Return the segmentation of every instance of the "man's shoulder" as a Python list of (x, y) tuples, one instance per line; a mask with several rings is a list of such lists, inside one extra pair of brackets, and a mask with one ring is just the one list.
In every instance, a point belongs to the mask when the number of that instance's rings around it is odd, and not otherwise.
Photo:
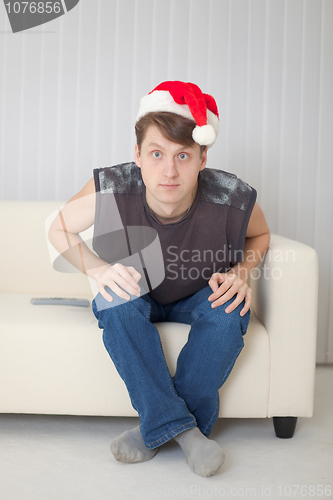
[(141, 171), (134, 161), (111, 166), (102, 167), (94, 169), (94, 174), (96, 190), (102, 193), (127, 194), (141, 194), (142, 190), (142, 182)]
[(255, 189), (232, 173), (221, 170), (209, 168), (206, 168), (200, 172), (201, 201), (211, 203), (230, 206), (244, 210), (245, 210), (252, 197), (256, 195)]

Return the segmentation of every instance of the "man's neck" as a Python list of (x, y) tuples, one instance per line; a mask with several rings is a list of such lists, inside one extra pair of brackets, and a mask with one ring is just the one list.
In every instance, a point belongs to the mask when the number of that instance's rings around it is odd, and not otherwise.
[(162, 224), (168, 224), (177, 222), (183, 218), (189, 211), (192, 206), (196, 196), (198, 185), (196, 185), (194, 189), (189, 194), (182, 202), (174, 205), (171, 204), (161, 203), (155, 198), (149, 193), (151, 192), (146, 191), (146, 201), (149, 208), (156, 219)]

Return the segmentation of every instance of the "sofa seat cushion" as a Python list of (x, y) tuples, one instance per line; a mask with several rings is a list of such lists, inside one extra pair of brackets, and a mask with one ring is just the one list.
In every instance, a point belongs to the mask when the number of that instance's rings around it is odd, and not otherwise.
[[(52, 305), (31, 305), (32, 294), (8, 294), (2, 293), (0, 297), (0, 309), (2, 329), (0, 335), (0, 413), (32, 413), (119, 416), (137, 416), (131, 405), (125, 385), (117, 373), (103, 345), (102, 333), (90, 307), (83, 307)], [(221, 407), (220, 416), (231, 417), (263, 417), (267, 416), (269, 368), (269, 346), (267, 332), (252, 312), (248, 333), (244, 337), (245, 347), (241, 353), (230, 376), (221, 390)], [(158, 323), (158, 327), (169, 367), (172, 374), (175, 370), (178, 353), (186, 341), (189, 329), (188, 325), (169, 323)]]

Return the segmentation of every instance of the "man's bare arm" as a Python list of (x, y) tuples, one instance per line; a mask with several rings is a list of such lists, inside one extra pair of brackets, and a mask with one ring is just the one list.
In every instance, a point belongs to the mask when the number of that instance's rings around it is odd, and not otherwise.
[(94, 273), (98, 268), (107, 264), (96, 255), (92, 253), (82, 239), (79, 234), (90, 227), (94, 224), (95, 210), (95, 192), (92, 178), (80, 192), (70, 199), (61, 210), (52, 223), (49, 230), (48, 235), (49, 240), (56, 249), (61, 254), (75, 267), (89, 276), (94, 277)]
[(127, 294), (140, 295), (140, 286), (137, 284), (141, 276), (134, 268), (124, 266), (119, 263), (111, 265), (101, 259), (93, 252), (86, 245), (79, 234), (94, 225), (95, 215), (96, 196), (94, 183), (94, 179), (91, 179), (82, 190), (70, 199), (61, 210), (52, 223), (48, 233), (48, 237), (50, 242), (65, 259), (82, 272), (95, 280), (99, 291), (104, 298), (111, 302), (113, 297), (105, 290), (106, 285), (119, 296), (127, 300), (131, 297)]

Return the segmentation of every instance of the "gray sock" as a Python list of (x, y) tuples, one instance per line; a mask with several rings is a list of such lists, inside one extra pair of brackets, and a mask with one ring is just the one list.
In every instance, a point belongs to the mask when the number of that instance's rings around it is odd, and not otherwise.
[(139, 426), (132, 430), (124, 432), (111, 443), (111, 451), (118, 462), (134, 463), (143, 462), (148, 460), (152, 458), (158, 452), (158, 448), (150, 450), (145, 446), (140, 430)]
[(210, 440), (202, 434), (198, 427), (196, 427), (185, 431), (174, 437), (181, 447), (186, 457), (187, 462), (192, 470), (199, 475), (206, 477), (213, 475), (222, 465), (224, 463), (225, 457), (220, 447), (217, 442)]

